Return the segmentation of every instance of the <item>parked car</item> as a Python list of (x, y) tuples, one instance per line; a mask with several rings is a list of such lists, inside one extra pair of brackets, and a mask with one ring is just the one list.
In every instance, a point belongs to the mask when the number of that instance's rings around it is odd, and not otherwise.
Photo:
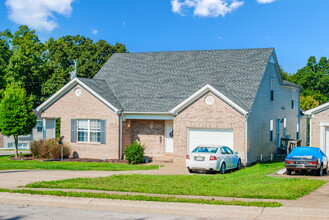
[(200, 145), (194, 149), (191, 153), (186, 155), (186, 166), (189, 172), (202, 171), (218, 171), (223, 175), (227, 170), (234, 169), (241, 169), (241, 158), (228, 147), (227, 146), (207, 145)]
[(287, 175), (291, 175), (292, 171), (303, 172), (310, 171), (315, 172), (316, 175), (321, 176), (322, 176), (323, 173), (327, 174), (328, 172), (328, 159), (326, 155), (321, 151), (321, 149), (314, 147), (297, 147), (292, 150), (290, 154), (286, 157), (285, 162), (286, 171)]

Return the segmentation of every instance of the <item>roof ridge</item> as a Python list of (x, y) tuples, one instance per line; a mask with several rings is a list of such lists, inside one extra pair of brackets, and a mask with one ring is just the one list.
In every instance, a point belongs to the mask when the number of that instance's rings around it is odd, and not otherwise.
[(264, 48), (252, 48), (234, 49), (220, 49), (202, 50), (182, 50), (164, 51), (154, 51), (142, 52), (138, 52), (120, 53), (115, 53), (111, 55), (118, 55), (135, 54), (140, 54), (157, 53), (163, 53), (180, 52), (202, 52), (219, 51), (234, 51), (251, 50), (261, 50), (270, 49), (274, 50), (274, 47), (266, 47)]

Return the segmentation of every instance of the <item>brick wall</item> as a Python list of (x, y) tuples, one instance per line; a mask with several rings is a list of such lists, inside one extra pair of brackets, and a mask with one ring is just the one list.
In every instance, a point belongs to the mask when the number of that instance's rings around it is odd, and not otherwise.
[[(108, 158), (115, 159), (119, 157), (119, 116), (113, 111), (86, 90), (78, 85), (72, 89), (63, 96), (42, 113), (42, 117), (50, 117), (61, 118), (61, 135), (64, 136), (64, 143), (69, 145), (73, 151), (78, 153), (80, 158)], [(78, 143), (71, 143), (71, 119), (97, 119), (106, 120), (106, 144)], [(74, 89), (78, 87), (82, 89), (82, 93), (79, 97), (74, 94)]]
[[(243, 115), (242, 115), (226, 103), (214, 95), (209, 92), (200, 98), (177, 115), (174, 119), (174, 162), (181, 163), (185, 162), (185, 158), (187, 151), (187, 128), (226, 128), (233, 129), (233, 145), (234, 151), (237, 151), (242, 159), (243, 164), (244, 162), (245, 156), (245, 119)], [(215, 100), (213, 104), (209, 105), (205, 103), (205, 96), (212, 95)]]
[(310, 142), (311, 146), (318, 147), (320, 147), (320, 124), (321, 122), (325, 123), (325, 122), (329, 124), (329, 109), (328, 109), (314, 115), (311, 119), (310, 124), (311, 122), (310, 140)]
[(141, 142), (141, 143), (145, 145), (145, 155), (150, 156), (160, 156), (164, 155), (165, 147), (165, 121), (161, 120), (131, 120), (131, 134), (132, 140), (137, 140)]

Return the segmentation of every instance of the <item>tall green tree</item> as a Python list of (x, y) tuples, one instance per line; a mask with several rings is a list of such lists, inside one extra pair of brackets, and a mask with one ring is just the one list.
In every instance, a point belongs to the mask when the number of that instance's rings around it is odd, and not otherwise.
[(308, 109), (324, 103), (329, 100), (329, 62), (326, 57), (322, 57), (318, 63), (314, 56), (311, 56), (308, 60), (306, 66), (300, 69), (294, 74), (289, 77), (289, 81), (297, 84), (303, 86), (301, 94), (301, 105), (304, 110), (308, 110)]
[(8, 137), (13, 135), (15, 142), (15, 153), (16, 159), (18, 156), (18, 136), (23, 135), (29, 135), (32, 131), (36, 124), (36, 117), (33, 112), (33, 103), (34, 99), (33, 96), (28, 96), (25, 90), (20, 83), (10, 83), (6, 88), (3, 94), (2, 99), (0, 103), (0, 129), (2, 134)]
[(5, 74), (6, 76), (6, 70), (8, 66), (11, 55), (10, 46), (10, 41), (12, 37), (12, 36), (9, 30), (5, 30), (7, 31), (0, 32), (0, 91), (5, 88), (6, 80)]
[(22, 82), (28, 94), (32, 94), (37, 97), (37, 102), (40, 98), (41, 94), (41, 85), (47, 77), (47, 72), (44, 71), (45, 59), (45, 50), (44, 46), (40, 41), (34, 30), (30, 30), (27, 26), (24, 25), (19, 27), (19, 30), (14, 33), (12, 37), (12, 55), (9, 62), (7, 69), (7, 80), (14, 82)]
[(110, 57), (114, 53), (123, 53), (127, 52), (125, 45), (118, 43), (113, 46), (102, 39), (95, 43), (89, 38), (80, 35), (74, 36), (68, 35), (55, 40), (51, 37), (45, 44), (47, 55), (46, 53), (47, 61), (45, 70), (48, 74), (47, 81), (42, 86), (42, 94), (45, 96), (49, 96), (53, 94), (70, 80), (70, 74), (74, 69), (74, 61), (77, 60), (77, 74), (79, 77), (92, 78)]

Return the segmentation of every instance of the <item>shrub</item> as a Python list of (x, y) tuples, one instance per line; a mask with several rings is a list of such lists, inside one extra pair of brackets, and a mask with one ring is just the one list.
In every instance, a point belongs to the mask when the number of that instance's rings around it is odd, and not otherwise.
[[(56, 138), (56, 142), (54, 140), (50, 139), (46, 140), (44, 140), (32, 141), (30, 144), (30, 150), (34, 158), (51, 159), (57, 159), (61, 158), (61, 145), (60, 145), (56, 143), (58, 141)], [(70, 149), (68, 146), (64, 145), (63, 148), (63, 154), (64, 158), (68, 158), (70, 154)]]
[(140, 143), (139, 143), (135, 140), (134, 139), (133, 144), (129, 145), (125, 150), (125, 152), (126, 158), (129, 164), (139, 164), (144, 162), (144, 146)]

